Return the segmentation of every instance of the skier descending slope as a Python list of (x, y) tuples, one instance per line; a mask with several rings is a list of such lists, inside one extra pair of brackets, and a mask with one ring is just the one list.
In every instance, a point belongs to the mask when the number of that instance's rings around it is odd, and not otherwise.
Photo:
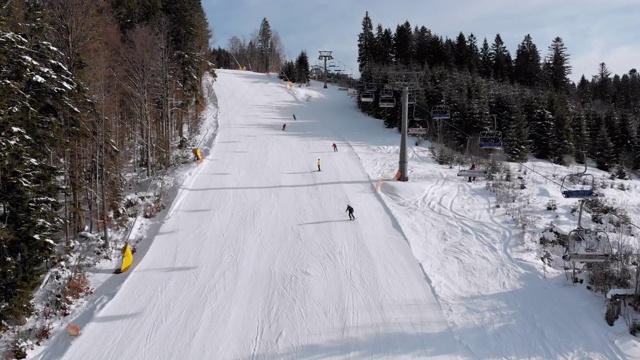
[(351, 220), (355, 220), (355, 216), (353, 215), (354, 211), (353, 207), (352, 207), (349, 205), (347, 205), (346, 212), (348, 212), (349, 218)]

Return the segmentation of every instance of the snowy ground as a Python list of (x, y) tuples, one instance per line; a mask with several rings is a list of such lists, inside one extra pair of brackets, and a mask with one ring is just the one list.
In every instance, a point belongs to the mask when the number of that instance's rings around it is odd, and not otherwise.
[[(44, 347), (31, 352), (31, 359), (213, 359), (448, 358), (483, 359), (491, 358), (586, 359), (640, 358), (637, 340), (629, 335), (622, 319), (610, 328), (603, 319), (604, 297), (568, 283), (563, 272), (542, 265), (536, 243), (540, 230), (551, 221), (566, 232), (576, 227), (577, 217), (569, 211), (576, 201), (562, 198), (556, 182), (572, 170), (541, 162), (527, 162), (528, 171), (519, 173), (528, 186), (517, 195), (520, 208), (525, 210), (529, 226), (525, 232), (511, 219), (509, 206), (496, 207), (496, 200), (481, 181), (471, 184), (456, 176), (457, 170), (435, 164), (425, 143), (410, 150), (409, 182), (384, 181), (376, 192), (378, 179), (391, 177), (397, 171), (399, 132), (383, 128), (382, 122), (359, 114), (353, 100), (335, 87), (289, 88), (274, 77), (246, 72), (220, 71), (214, 86), (220, 111), (210, 110), (206, 125), (217, 133), (204, 162), (188, 173), (171, 207), (165, 213), (152, 245), (128, 273), (108, 278), (78, 318), (83, 327), (77, 339), (61, 331)], [(603, 189), (607, 198), (631, 210), (634, 223), (639, 221), (637, 182), (616, 182), (628, 185), (629, 190)], [(355, 208), (356, 221), (350, 222), (345, 212), (347, 202)], [(558, 201), (558, 211), (549, 213), (544, 209), (549, 199)], [(322, 172), (317, 172), (317, 158), (322, 160)], [(599, 180), (604, 174), (590, 169)], [(330, 148), (335, 141), (338, 153)]]

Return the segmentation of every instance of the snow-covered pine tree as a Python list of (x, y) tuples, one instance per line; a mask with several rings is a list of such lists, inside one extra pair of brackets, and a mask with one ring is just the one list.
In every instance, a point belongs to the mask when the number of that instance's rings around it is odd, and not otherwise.
[[(40, 281), (44, 269), (43, 264), (52, 254), (57, 241), (57, 232), (61, 222), (58, 212), (60, 205), (57, 199), (61, 189), (56, 181), (59, 172), (53, 165), (54, 150), (63, 146), (64, 129), (73, 129), (74, 117), (78, 112), (78, 103), (83, 97), (67, 69), (53, 57), (58, 51), (42, 39), (41, 27), (34, 26), (26, 34), (18, 34), (6, 28), (0, 29), (0, 92), (0, 225), (0, 320), (4, 321), (29, 315), (31, 311), (31, 293)], [(25, 23), (39, 21), (42, 11), (40, 2), (28, 2)]]

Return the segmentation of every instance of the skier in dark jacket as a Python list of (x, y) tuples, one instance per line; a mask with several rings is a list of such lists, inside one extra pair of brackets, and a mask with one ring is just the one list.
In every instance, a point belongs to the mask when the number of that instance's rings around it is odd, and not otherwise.
[(284, 125), (283, 123), (282, 130), (285, 131), (286, 127), (286, 122)]
[(349, 218), (351, 220), (355, 220), (355, 216), (353, 215), (354, 209), (349, 205), (347, 205), (346, 212), (348, 212)]

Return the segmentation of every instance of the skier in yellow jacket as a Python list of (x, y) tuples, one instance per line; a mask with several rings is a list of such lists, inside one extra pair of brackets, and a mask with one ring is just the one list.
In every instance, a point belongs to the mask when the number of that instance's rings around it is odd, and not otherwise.
[(319, 158), (317, 162), (318, 170), (319, 171), (321, 171), (321, 161)]

